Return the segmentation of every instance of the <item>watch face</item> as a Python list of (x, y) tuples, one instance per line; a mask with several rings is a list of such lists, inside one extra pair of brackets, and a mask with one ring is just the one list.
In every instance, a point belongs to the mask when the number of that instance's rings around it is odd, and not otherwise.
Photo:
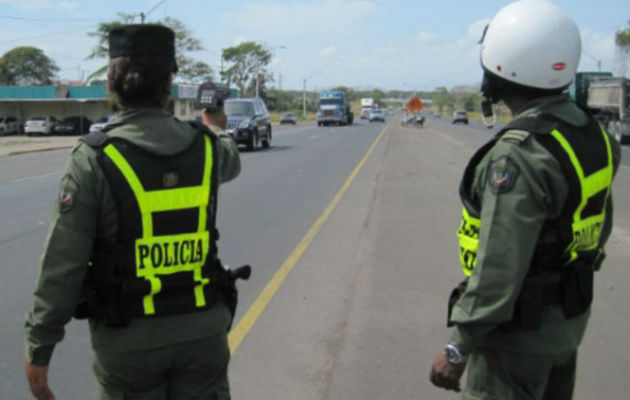
[(461, 355), (454, 346), (447, 346), (444, 351), (447, 361), (452, 364), (457, 364), (461, 362)]

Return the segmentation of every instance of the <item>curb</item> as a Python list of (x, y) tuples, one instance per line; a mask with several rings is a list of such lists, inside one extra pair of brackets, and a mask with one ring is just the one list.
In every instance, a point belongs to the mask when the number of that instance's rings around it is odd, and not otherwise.
[[(21, 150), (7, 153), (5, 156), (10, 156), (19, 155), (37, 152), (54, 151), (52, 150), (69, 149), (75, 146), (73, 145), (69, 145), (71, 146), (64, 146), (50, 147), (37, 149), (25, 150)], [(0, 157), (2, 156), (1, 154)]]

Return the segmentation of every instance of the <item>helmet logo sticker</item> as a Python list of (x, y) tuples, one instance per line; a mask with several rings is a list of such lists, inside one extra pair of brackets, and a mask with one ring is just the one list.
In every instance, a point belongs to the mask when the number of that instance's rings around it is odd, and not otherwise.
[(554, 64), (553, 63), (552, 69), (556, 71), (561, 71), (565, 69), (566, 69), (566, 63), (562, 62), (558, 62)]

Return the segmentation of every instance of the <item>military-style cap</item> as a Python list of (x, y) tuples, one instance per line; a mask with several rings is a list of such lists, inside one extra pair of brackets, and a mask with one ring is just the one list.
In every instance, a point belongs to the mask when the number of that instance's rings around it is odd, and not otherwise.
[(148, 56), (161, 57), (172, 60), (175, 64), (175, 73), (177, 69), (175, 61), (175, 35), (173, 31), (167, 27), (159, 25), (143, 24), (135, 24), (131, 25), (125, 25), (113, 28), (109, 31), (109, 54), (110, 58), (123, 57), (134, 57)]
[(229, 98), (230, 93), (228, 85), (219, 83), (207, 82), (200, 85), (198, 90), (197, 99), (195, 106), (195, 110), (208, 109), (209, 111), (213, 111), (222, 106), (225, 100)]

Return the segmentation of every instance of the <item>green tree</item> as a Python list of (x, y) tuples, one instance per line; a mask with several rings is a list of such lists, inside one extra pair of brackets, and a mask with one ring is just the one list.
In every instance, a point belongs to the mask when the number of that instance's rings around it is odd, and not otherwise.
[(385, 98), (385, 92), (379, 89), (374, 89), (372, 92), (372, 98), (374, 98), (374, 100), (379, 101)]
[(17, 85), (21, 86), (30, 85), (50, 84), (59, 69), (53, 60), (47, 56), (42, 50), (35, 47), (24, 46), (15, 48), (5, 53), (0, 59), (0, 84), (5, 85)]
[(615, 42), (617, 46), (621, 51), (627, 55), (630, 55), (630, 21), (629, 23), (629, 28), (618, 30), (615, 37)]
[(229, 83), (234, 83), (239, 90), (242, 97), (246, 97), (255, 95), (256, 89), (256, 80), (258, 75), (259, 91), (265, 93), (265, 83), (274, 79), (267, 69), (272, 57), (271, 52), (262, 45), (252, 41), (247, 42), (243, 42), (238, 45), (226, 48), (222, 50), (222, 59), (230, 65), (222, 72), (222, 78)]
[[(191, 31), (180, 21), (171, 17), (167, 17), (154, 23), (171, 28), (175, 33), (175, 46), (177, 63), (179, 68), (178, 77), (186, 81), (199, 83), (213, 78), (213, 72), (210, 66), (204, 62), (193, 59), (190, 55), (191, 53), (203, 50), (200, 41), (192, 36)], [(113, 21), (105, 22), (99, 24), (96, 31), (88, 33), (88, 36), (97, 38), (98, 42), (86, 59), (98, 59), (107, 58), (109, 53), (108, 44), (108, 36), (111, 29), (121, 26), (133, 23), (137, 16), (136, 14), (118, 13), (118, 19)], [(87, 81), (104, 76), (108, 66), (103, 66), (89, 76)]]

